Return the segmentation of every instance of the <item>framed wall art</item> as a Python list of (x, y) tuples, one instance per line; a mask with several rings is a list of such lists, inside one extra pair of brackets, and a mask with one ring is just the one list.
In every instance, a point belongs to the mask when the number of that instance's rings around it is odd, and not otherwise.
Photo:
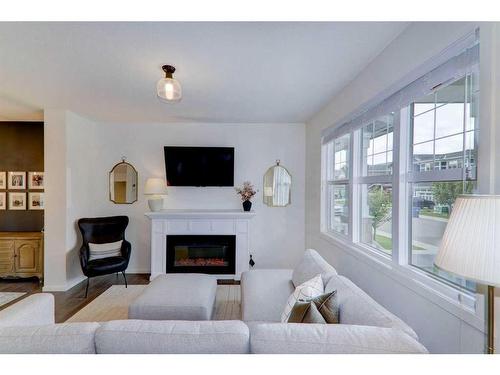
[(26, 189), (26, 173), (24, 172), (8, 172), (8, 187), (9, 189), (18, 190), (22, 190)]
[(9, 210), (26, 210), (26, 193), (24, 192), (10, 192), (8, 193), (9, 201)]
[(0, 192), (0, 210), (5, 210), (7, 205), (6, 198), (6, 193), (4, 192)]
[(0, 171), (0, 189), (7, 189), (7, 173), (4, 171)]
[(35, 192), (32, 192), (28, 193), (28, 209), (33, 210), (43, 210), (44, 208), (44, 193)]
[(44, 188), (44, 172), (28, 172), (28, 189), (33, 190), (43, 190)]

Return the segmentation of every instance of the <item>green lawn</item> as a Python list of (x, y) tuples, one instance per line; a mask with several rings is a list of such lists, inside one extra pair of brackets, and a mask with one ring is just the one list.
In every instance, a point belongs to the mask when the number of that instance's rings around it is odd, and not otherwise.
[[(392, 250), (392, 239), (388, 237), (377, 234), (375, 240), (383, 249), (388, 250)], [(414, 250), (424, 250), (424, 248), (417, 246), (414, 245), (412, 248)]]
[(448, 214), (433, 212), (435, 211), (425, 208), (420, 211), (420, 215), (427, 216), (442, 218), (446, 219), (450, 218)]
[(380, 235), (376, 235), (375, 241), (383, 248), (386, 250), (392, 250), (392, 239), (388, 237)]

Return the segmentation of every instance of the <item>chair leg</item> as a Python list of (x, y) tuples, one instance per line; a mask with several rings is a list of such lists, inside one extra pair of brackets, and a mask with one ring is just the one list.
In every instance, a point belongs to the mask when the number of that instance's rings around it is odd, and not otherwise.
[(88, 276), (87, 280), (85, 294), (85, 299), (86, 299), (88, 295), (89, 283), (90, 278)]
[(122, 272), (124, 279), (126, 288), (128, 288), (126, 276), (125, 272), (124, 271)]

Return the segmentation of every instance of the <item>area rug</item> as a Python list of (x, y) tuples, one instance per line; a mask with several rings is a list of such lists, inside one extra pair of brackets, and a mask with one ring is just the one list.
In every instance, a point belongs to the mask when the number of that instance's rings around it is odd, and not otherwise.
[(9, 303), (17, 299), (26, 294), (27, 293), (21, 292), (0, 292), (0, 307)]
[[(67, 320), (66, 322), (83, 322), (119, 320), (128, 319), (128, 306), (139, 296), (147, 285), (129, 285), (127, 289), (122, 285), (116, 285), (111, 287)], [(216, 296), (216, 307), (214, 320), (237, 320), (241, 319), (240, 299), (240, 285), (218, 285)]]

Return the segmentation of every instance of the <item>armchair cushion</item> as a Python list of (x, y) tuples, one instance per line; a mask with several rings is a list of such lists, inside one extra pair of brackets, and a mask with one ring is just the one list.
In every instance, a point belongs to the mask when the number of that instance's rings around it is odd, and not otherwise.
[(91, 261), (97, 259), (113, 257), (117, 256), (121, 256), (121, 251), (123, 240), (107, 243), (89, 243), (89, 260)]
[(128, 261), (127, 259), (121, 256), (116, 256), (112, 257), (91, 260), (87, 263), (86, 270), (86, 276), (90, 277), (117, 272), (121, 272), (125, 270), (127, 265)]

